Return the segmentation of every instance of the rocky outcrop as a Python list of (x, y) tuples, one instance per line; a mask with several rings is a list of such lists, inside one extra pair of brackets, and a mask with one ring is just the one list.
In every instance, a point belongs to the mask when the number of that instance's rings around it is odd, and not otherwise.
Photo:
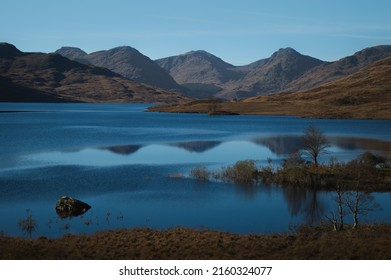
[(66, 196), (62, 196), (57, 202), (56, 204), (56, 208), (55, 208), (58, 215), (62, 218), (66, 218), (75, 217), (83, 214), (87, 212), (91, 207), (91, 206), (86, 203), (71, 197)]

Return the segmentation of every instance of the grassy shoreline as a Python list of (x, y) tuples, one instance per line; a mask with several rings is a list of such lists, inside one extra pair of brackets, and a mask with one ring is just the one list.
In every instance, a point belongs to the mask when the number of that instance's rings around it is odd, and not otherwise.
[(328, 227), (301, 227), (295, 233), (273, 234), (248, 234), (244, 235), (210, 230), (198, 230), (186, 228), (174, 228), (160, 231), (147, 228), (123, 229), (98, 232), (91, 235), (74, 235), (68, 234), (60, 238), (52, 239), (41, 237), (34, 239), (27, 239), (4, 236), (0, 236), (0, 258), (13, 260), (22, 259), (53, 259), (68, 260), (97, 259), (101, 260), (130, 259), (200, 259), (204, 260), (223, 259), (274, 259), (278, 260), (293, 259), (305, 260), (362, 259), (376, 260), (381, 259), (391, 259), (391, 225), (362, 225), (358, 228), (353, 230), (347, 227), (342, 231), (333, 231)]
[(274, 96), (263, 96), (253, 100), (225, 101), (219, 103), (218, 112), (222, 113), (216, 114), (210, 111), (210, 107), (217, 101), (213, 100), (198, 100), (187, 103), (178, 104), (162, 105), (153, 106), (148, 108), (148, 112), (183, 113), (197, 113), (213, 115), (263, 115), (286, 116), (292, 116), (306, 118), (333, 119), (352, 119), (375, 120), (390, 120), (391, 116), (389, 113), (389, 104), (386, 100), (384, 103), (379, 102), (374, 105), (368, 106), (367, 105), (355, 106), (350, 105), (338, 106), (332, 104), (324, 103), (320, 101), (284, 100), (284, 98), (278, 99)]

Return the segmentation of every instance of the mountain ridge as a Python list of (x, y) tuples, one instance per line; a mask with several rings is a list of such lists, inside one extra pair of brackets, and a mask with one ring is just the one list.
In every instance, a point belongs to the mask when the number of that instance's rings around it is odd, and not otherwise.
[[(73, 47), (62, 47), (54, 53), (46, 54), (51, 59), (51, 63), (57, 65), (61, 71), (66, 71), (60, 67), (72, 66), (71, 61), (82, 64), (89, 67), (89, 74), (105, 75), (115, 80), (125, 76), (131, 76), (136, 78), (142, 83), (148, 85), (155, 83), (147, 79), (158, 80), (161, 73), (165, 77), (169, 76), (169, 83), (165, 87), (178, 87), (173, 91), (180, 91), (196, 98), (219, 98), (228, 100), (275, 94), (282, 92), (296, 92), (318, 87), (326, 83), (334, 81), (352, 74), (373, 63), (391, 55), (391, 45), (380, 45), (363, 49), (351, 55), (332, 62), (323, 61), (300, 53), (290, 47), (281, 48), (268, 57), (243, 66), (235, 66), (210, 53), (203, 50), (190, 51), (180, 55), (163, 58), (153, 61), (132, 47), (122, 46), (88, 54), (79, 48)], [(11, 66), (18, 66), (18, 64), (10, 63), (15, 57), (29, 55), (31, 59), (39, 53), (23, 53), (14, 46), (3, 43), (1, 53), (3, 60), (0, 66), (1, 72), (7, 72)], [(3, 88), (7, 85), (11, 88), (18, 86), (30, 87), (28, 83), (13, 85), (14, 81), (2, 80)], [(59, 57), (54, 56), (60, 54), (74, 59), (58, 63)], [(40, 67), (51, 67), (50, 61), (40, 60)], [(25, 65), (29, 70), (37, 70), (38, 63)], [(62, 74), (57, 77), (51, 76), (53, 86), (59, 86), (57, 81)], [(34, 89), (46, 91), (46, 89), (39, 86)], [(36, 84), (40, 77), (34, 77), (35, 81), (31, 84)], [(155, 74), (153, 70), (144, 70), (143, 69), (157, 69)], [(78, 85), (82, 88), (83, 84), (79, 81)], [(67, 87), (75, 88), (74, 84)], [(26, 76), (32, 75), (27, 71)], [(53, 93), (53, 88), (48, 90)], [(77, 68), (81, 65), (73, 65)], [(83, 81), (82, 76), (78, 80)]]
[(143, 103), (178, 102), (189, 100), (177, 92), (167, 91), (138, 83), (127, 79), (118, 74), (113, 72), (106, 68), (83, 64), (69, 59), (57, 53), (25, 53), (20, 51), (14, 46), (10, 44), (4, 43), (0, 45), (0, 101), (11, 101), (16, 102), (20, 101), (31, 102), (38, 100), (45, 102), (116, 102)]
[[(194, 50), (181, 54), (155, 60), (155, 65), (164, 70), (162, 75), (169, 75), (172, 81), (164, 84), (154, 82), (154, 80), (164, 80), (165, 78), (160, 79), (157, 72), (140, 70), (151, 64), (151, 60), (138, 62), (137, 59), (131, 59), (131, 53), (136, 53), (140, 56), (144, 56), (132, 47), (124, 46), (115, 48), (105, 51), (99, 51), (88, 54), (78, 48), (74, 48), (71, 53), (66, 54), (67, 49), (56, 51), (81, 62), (107, 68), (126, 77), (151, 85), (159, 85), (165, 88), (174, 88), (194, 98), (218, 98), (230, 100), (258, 96), (275, 94), (279, 92), (291, 92), (308, 89), (344, 77), (357, 71), (373, 62), (384, 58), (391, 54), (391, 46), (381, 45), (363, 49), (351, 55), (332, 62), (323, 61), (307, 55), (303, 55), (291, 47), (281, 48), (273, 53), (270, 57), (261, 59), (247, 65), (235, 66), (204, 50)], [(127, 55), (120, 55), (120, 53), (127, 53)]]
[[(238, 99), (255, 96), (274, 94), (283, 91), (289, 92), (306, 89), (341, 78), (361, 69), (371, 63), (391, 55), (391, 46), (387, 45), (381, 45), (363, 49), (350, 56), (345, 57), (339, 60), (332, 62), (323, 61), (307, 55), (304, 55), (289, 47), (285, 48), (281, 48), (275, 52), (268, 58), (261, 59), (247, 65), (236, 66), (226, 63), (222, 70), (221, 64), (215, 67), (210, 60), (202, 62), (193, 63), (192, 67), (186, 68), (186, 61), (195, 61), (191, 56), (198, 52), (188, 52), (177, 56), (173, 56), (156, 60), (158, 64), (167, 70), (178, 83), (184, 86), (191, 84), (194, 88), (197, 84), (202, 90), (201, 86), (218, 87), (209, 92), (208, 98), (216, 97), (224, 99)], [(223, 77), (226, 70), (233, 75)], [(213, 55), (205, 56), (205, 53), (203, 57), (216, 57)], [(176, 64), (168, 63), (177, 60)]]
[(310, 73), (306, 73), (296, 80), (287, 85), (286, 91), (291, 92), (308, 89), (314, 87), (319, 86), (324, 83), (334, 81), (351, 74), (375, 62), (383, 59), (391, 55), (391, 45), (379, 45), (377, 46), (365, 48), (349, 56), (345, 57), (333, 62), (329, 62), (312, 69)]
[(160, 88), (172, 90), (184, 90), (181, 86), (177, 84), (171, 76), (148, 57), (144, 55), (136, 49), (129, 46), (120, 46), (108, 50), (104, 50), (93, 52), (89, 54), (78, 48), (74, 47), (62, 47), (54, 52), (56, 52), (68, 58), (82, 63), (106, 68), (128, 79), (141, 83)]
[(225, 112), (237, 114), (286, 115), (291, 115), (310, 118), (334, 118), (357, 119), (391, 119), (390, 109), (391, 107), (391, 55), (386, 58), (375, 62), (359, 70), (354, 73), (334, 81), (322, 84), (317, 87), (296, 92), (283, 92), (272, 95), (252, 97), (236, 101), (219, 102), (215, 100), (200, 100), (194, 101), (184, 104), (160, 106), (150, 108), (149, 111), (170, 112), (210, 113), (211, 108), (216, 108), (217, 112)]

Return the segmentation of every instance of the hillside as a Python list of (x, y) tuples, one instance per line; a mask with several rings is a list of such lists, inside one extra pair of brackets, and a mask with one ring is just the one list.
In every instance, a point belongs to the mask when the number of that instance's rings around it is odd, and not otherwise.
[(290, 48), (286, 48), (275, 52), (270, 58), (260, 60), (245, 66), (234, 66), (209, 53), (202, 51), (193, 51), (177, 56), (159, 59), (157, 63), (173, 76), (178, 83), (202, 94), (203, 91), (207, 91), (207, 95), (201, 97), (218, 97), (224, 99), (230, 99), (269, 94), (277, 91), (281, 91), (286, 85), (309, 69), (323, 63), (322, 61), (306, 56), (302, 55)]
[[(346, 118), (369, 119), (391, 119), (391, 56), (375, 63), (348, 76), (312, 89), (291, 93), (282, 93), (269, 96), (262, 96), (250, 98), (239, 101), (222, 102), (210, 101), (195, 101), (181, 105), (172, 105), (156, 107), (149, 110), (153, 111), (176, 112), (196, 112), (207, 113), (213, 108), (218, 111), (245, 114), (295, 115), (296, 116), (316, 118)], [(212, 108), (211, 103), (217, 104)]]
[(16, 102), (20, 101), (31, 102), (41, 101), (46, 102), (64, 101), (71, 102), (115, 102), (148, 103), (180, 102), (189, 99), (184, 97), (178, 93), (163, 90), (143, 85), (127, 79), (107, 69), (93, 66), (89, 66), (68, 59), (58, 54), (30, 53), (24, 53), (18, 50), (15, 46), (5, 43), (0, 43), (0, 101), (11, 101)]
[(289, 83), (300, 77), (309, 70), (324, 63), (323, 61), (299, 53), (291, 48), (284, 48), (286, 49), (281, 49), (274, 53), (270, 58), (259, 61), (251, 67), (244, 68), (250, 69), (243, 78), (237, 83), (230, 85), (223, 91), (217, 94), (217, 97), (228, 98), (228, 99), (262, 95), (267, 95), (278, 92), (283, 91)]
[(218, 92), (224, 89), (226, 83), (238, 80), (244, 77), (244, 73), (238, 72), (234, 66), (211, 54), (205, 51), (199, 50), (197, 51), (193, 51), (180, 55), (156, 60), (157, 64), (164, 69), (174, 78), (177, 83), (186, 87), (192, 91), (193, 96), (202, 97), (212, 97)]
[(55, 52), (72, 60), (73, 60), (83, 63), (106, 68), (128, 79), (156, 87), (167, 89), (183, 90), (183, 88), (176, 83), (172, 77), (152, 60), (135, 49), (127, 46), (114, 48), (109, 50), (99, 51), (88, 54), (78, 48), (70, 47), (63, 47)]
[(385, 45), (381, 46), (376, 46), (364, 49), (352, 55), (330, 63), (325, 63), (316, 67), (305, 73), (299, 78), (293, 81), (287, 85), (285, 91), (295, 91), (307, 89), (319, 86), (324, 83), (334, 81), (346, 76), (352, 74), (365, 67), (375, 62), (385, 58), (391, 55), (391, 46)]
[(224, 99), (233, 99), (275, 94), (281, 92), (290, 92), (312, 88), (321, 84), (339, 79), (355, 72), (379, 60), (391, 55), (391, 46), (375, 46), (363, 50), (334, 62), (326, 62), (300, 53), (291, 48), (283, 48), (273, 53), (271, 57), (243, 66), (234, 66), (205, 51), (194, 51), (179, 55), (160, 59), (156, 61), (163, 68), (172, 75), (176, 82), (192, 90), (194, 97), (203, 98), (217, 97)]

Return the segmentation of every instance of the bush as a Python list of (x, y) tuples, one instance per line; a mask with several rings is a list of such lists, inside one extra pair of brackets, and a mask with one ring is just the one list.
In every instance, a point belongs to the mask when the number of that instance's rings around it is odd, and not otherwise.
[(234, 165), (229, 167), (223, 168), (221, 176), (222, 180), (229, 182), (233, 182), (239, 184), (249, 184), (253, 182), (253, 180), (256, 180), (258, 176), (258, 173), (256, 165), (256, 161), (252, 160), (242, 160), (244, 161), (239, 161)]
[(388, 167), (387, 160), (387, 158), (380, 155), (377, 155), (367, 151), (358, 157), (356, 161), (357, 161), (358, 164), (368, 167), (379, 167), (384, 168)]
[(269, 184), (274, 183), (281, 186), (289, 186), (311, 188), (333, 189), (338, 182), (344, 184), (349, 189), (356, 189), (358, 181), (360, 184), (360, 188), (370, 190), (389, 190), (391, 186), (391, 179), (390, 160), (385, 157), (366, 152), (350, 162), (344, 163), (340, 163), (334, 157), (329, 164), (313, 165), (306, 163), (298, 153), (291, 154), (284, 162), (281, 167), (274, 170), (267, 166), (261, 167), (258, 174), (264, 184)]
[(194, 178), (201, 181), (208, 181), (210, 176), (210, 172), (208, 171), (206, 167), (202, 166), (199, 166), (190, 171), (190, 177)]

